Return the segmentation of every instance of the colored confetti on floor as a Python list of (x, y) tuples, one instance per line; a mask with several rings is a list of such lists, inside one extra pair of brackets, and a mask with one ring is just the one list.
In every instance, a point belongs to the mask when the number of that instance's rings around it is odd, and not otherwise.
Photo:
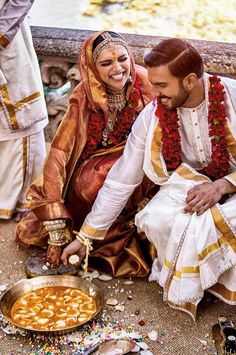
[(108, 322), (104, 322), (103, 320), (94, 320), (80, 328), (75, 332), (65, 335), (40, 335), (42, 334), (28, 332), (24, 333), (11, 335), (19, 342), (19, 346), (17, 350), (12, 350), (11, 355), (17, 355), (21, 354), (26, 345), (29, 349), (29, 355), (68, 355), (72, 353), (75, 355), (80, 355), (85, 353), (95, 345), (107, 340), (127, 339), (136, 342), (142, 342), (142, 334), (133, 330), (133, 328), (129, 325), (125, 325), (116, 320)]

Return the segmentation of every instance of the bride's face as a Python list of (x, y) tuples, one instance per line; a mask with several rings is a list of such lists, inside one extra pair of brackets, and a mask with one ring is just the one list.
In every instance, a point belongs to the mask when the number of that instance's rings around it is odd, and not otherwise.
[(100, 52), (98, 56), (95, 64), (99, 74), (103, 82), (110, 88), (114, 90), (118, 90), (122, 89), (125, 85), (130, 74), (130, 66), (131, 68), (130, 58), (126, 49), (126, 48), (121, 45), (112, 45), (105, 48)]

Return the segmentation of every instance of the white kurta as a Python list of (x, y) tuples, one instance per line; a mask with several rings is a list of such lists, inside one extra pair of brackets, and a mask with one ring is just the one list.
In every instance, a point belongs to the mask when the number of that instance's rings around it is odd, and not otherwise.
[[(38, 132), (44, 128), (48, 122), (48, 118), (39, 66), (37, 56), (34, 49), (30, 27), (28, 21), (27, 14), (32, 4), (33, 0), (27, 0), (23, 1), (19, 0), (0, 0), (0, 141), (22, 138)], [(1, 48), (1, 44), (6, 45)], [(2, 39), (5, 38), (5, 43)]]
[[(196, 306), (203, 296), (204, 290), (208, 289), (229, 303), (236, 304), (236, 214), (235, 210), (236, 194), (232, 195), (222, 206), (218, 204), (200, 216), (183, 213), (188, 190), (197, 184), (209, 181), (207, 177), (196, 172), (209, 164), (211, 157), (211, 144), (208, 132), (207, 116), (208, 112), (208, 99), (207, 95), (208, 77), (205, 73), (206, 100), (196, 108), (179, 108), (182, 159), (183, 163), (170, 177), (160, 150), (158, 154), (158, 119), (155, 114), (156, 108), (152, 102), (143, 110), (133, 125), (132, 132), (129, 136), (123, 155), (112, 168), (109, 173), (103, 187), (99, 192), (91, 212), (87, 217), (81, 229), (80, 234), (86, 237), (98, 239), (104, 238), (106, 232), (126, 204), (127, 199), (141, 182), (145, 173), (155, 183), (160, 185), (160, 190), (141, 212), (136, 215), (136, 224), (139, 230), (144, 232), (157, 249), (158, 259), (154, 262), (150, 279), (158, 281), (164, 289), (164, 299), (168, 301), (171, 306), (183, 309), (194, 317), (196, 313)], [(226, 78), (221, 78), (225, 88), (225, 102), (228, 127), (231, 133), (234, 150), (236, 157), (236, 107), (233, 106), (236, 101), (236, 81)], [(231, 153), (230, 158), (230, 174), (226, 178), (236, 186), (236, 162)]]
[(0, 184), (0, 218), (10, 218), (15, 211), (24, 211), (29, 209), (29, 204), (26, 200), (26, 192), (31, 182), (40, 174), (46, 153), (44, 136), (43, 131), (48, 122), (47, 110), (44, 98), (43, 89), (37, 57), (34, 49), (29, 25), (26, 16), (33, 2), (32, 0), (21, 1), (19, 0), (0, 0), (0, 157), (1, 161)]

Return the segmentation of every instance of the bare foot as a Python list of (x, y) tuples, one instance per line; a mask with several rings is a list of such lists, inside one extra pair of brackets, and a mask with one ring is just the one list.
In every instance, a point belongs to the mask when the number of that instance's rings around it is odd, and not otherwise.
[(20, 220), (26, 216), (29, 212), (16, 212), (14, 215), (14, 220), (16, 223), (20, 222)]
[(61, 262), (61, 260), (62, 246), (60, 246), (48, 245), (46, 258), (46, 262), (48, 262), (52, 268), (56, 268), (60, 266)]

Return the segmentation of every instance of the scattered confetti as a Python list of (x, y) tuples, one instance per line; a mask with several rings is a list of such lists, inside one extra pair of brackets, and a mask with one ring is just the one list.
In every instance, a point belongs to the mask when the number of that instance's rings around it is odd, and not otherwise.
[(89, 290), (89, 295), (91, 296), (95, 296), (96, 293), (92, 287), (90, 287)]
[(94, 271), (90, 273), (91, 272), (80, 271), (79, 274), (80, 275), (82, 279), (88, 279), (90, 280), (95, 279), (99, 277), (99, 272), (95, 270), (96, 271)]
[[(75, 355), (86, 354), (86, 352), (97, 344), (105, 341), (114, 340), (130, 340), (134, 345), (131, 347), (135, 347), (137, 341), (139, 346), (143, 339), (142, 335), (138, 332), (134, 331), (130, 325), (124, 325), (120, 322), (115, 320), (110, 322), (104, 322), (103, 319), (89, 322), (77, 331), (71, 334), (58, 336), (52, 335), (42, 335), (38, 333), (25, 332), (24, 337), (22, 333), (17, 336), (20, 345), (18, 350), (12, 350), (11, 355), (16, 355), (20, 353), (20, 349), (26, 345), (29, 346), (29, 355), (67, 355), (72, 353)], [(70, 347), (70, 352), (63, 349)], [(16, 336), (17, 332), (13, 335)], [(13, 334), (9, 332), (8, 334)]]
[(104, 281), (109, 281), (113, 279), (111, 276), (103, 274), (102, 274), (98, 276), (98, 279)]
[(3, 333), (10, 334), (16, 334), (21, 332), (23, 331), (19, 328), (8, 325), (8, 326), (4, 328), (5, 327), (0, 328), (5, 332)]
[(124, 285), (130, 285), (134, 284), (134, 281), (130, 280), (126, 280), (128, 281), (124, 281)]
[(119, 304), (115, 306), (115, 311), (119, 311), (124, 312), (125, 308), (125, 306), (120, 304)]
[(205, 340), (199, 339), (200, 343), (204, 345), (205, 346), (209, 343)]
[(6, 291), (8, 285), (6, 284), (1, 284), (0, 287), (0, 292), (2, 292)]
[(153, 330), (152, 331), (148, 333), (148, 338), (153, 341), (156, 341), (158, 337), (157, 331)]
[(117, 299), (113, 298), (108, 298), (106, 302), (107, 305), (115, 306), (119, 304), (117, 303), (119, 303)]
[(139, 344), (138, 345), (141, 349), (146, 350), (149, 348), (147, 344), (148, 343), (146, 343), (142, 341), (137, 343)]
[(140, 355), (153, 355), (153, 353), (151, 351), (147, 350), (142, 350), (140, 353)]

